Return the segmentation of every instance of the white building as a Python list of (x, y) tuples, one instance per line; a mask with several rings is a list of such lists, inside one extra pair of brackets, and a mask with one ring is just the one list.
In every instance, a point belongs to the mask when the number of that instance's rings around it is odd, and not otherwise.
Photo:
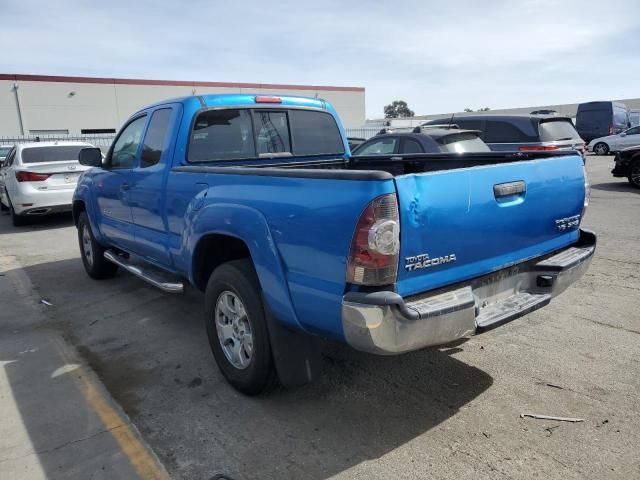
[(365, 89), (361, 87), (349, 87), (293, 85), (153, 80), (8, 74), (0, 74), (0, 136), (30, 135), (114, 133), (130, 115), (144, 106), (164, 99), (195, 94), (224, 93), (286, 94), (327, 99), (336, 108), (345, 127), (359, 127), (365, 122)]

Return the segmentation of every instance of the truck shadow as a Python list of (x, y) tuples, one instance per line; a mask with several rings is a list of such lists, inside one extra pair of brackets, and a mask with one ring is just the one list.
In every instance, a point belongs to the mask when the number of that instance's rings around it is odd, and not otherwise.
[[(49, 325), (62, 331), (96, 372), (151, 445), (174, 478), (208, 478), (221, 471), (236, 479), (288, 478), (325, 479), (372, 459), (376, 459), (419, 437), (453, 416), (492, 385), (493, 379), (488, 374), (455, 358), (462, 347), (426, 350), (395, 357), (377, 357), (356, 352), (344, 346), (329, 343), (323, 344), (323, 374), (314, 384), (294, 390), (277, 390), (266, 397), (248, 398), (234, 391), (221, 376), (213, 360), (204, 331), (203, 296), (191, 290), (176, 296), (164, 294), (124, 273), (112, 280), (97, 282), (86, 277), (78, 258), (32, 266), (25, 269), (42, 298), (47, 298), (53, 305), (45, 310)], [(26, 409), (24, 422), (36, 450), (43, 440), (40, 431), (29, 428), (31, 423)], [(53, 473), (56, 467), (44, 456), (40, 460), (45, 470)], [(32, 401), (25, 398), (16, 398), (18, 405)]]
[(601, 183), (592, 185), (591, 188), (597, 190), (619, 192), (629, 192), (633, 193), (640, 194), (640, 189), (634, 187), (630, 184), (624, 179), (619, 180), (621, 181), (613, 182)]

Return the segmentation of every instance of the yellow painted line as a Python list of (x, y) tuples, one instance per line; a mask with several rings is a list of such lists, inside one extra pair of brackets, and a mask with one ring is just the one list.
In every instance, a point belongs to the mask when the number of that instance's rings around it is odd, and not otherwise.
[(124, 454), (125, 454), (141, 479), (150, 480), (160, 480), (169, 479), (169, 476), (159, 463), (156, 458), (140, 440), (136, 434), (119, 414), (114, 410), (90, 381), (83, 377), (82, 378), (85, 384), (82, 392), (88, 402), (100, 417), (106, 429), (108, 429), (119, 445)]
[[(86, 374), (86, 367), (81, 367), (81, 375), (73, 375), (80, 391), (88, 403), (100, 418), (106, 430), (112, 435), (138, 475), (141, 480), (170, 480), (169, 476), (152, 451), (140, 440), (139, 436), (131, 427), (128, 420), (110, 405), (92, 379), (92, 374)], [(66, 363), (71, 363), (75, 360), (70, 358), (63, 345), (56, 345), (59, 354), (64, 358)]]
[[(112, 407), (95, 381), (93, 373), (81, 366), (78, 370), (74, 370), (73, 376), (77, 386), (87, 402), (99, 417), (105, 428), (114, 438), (141, 480), (171, 480), (164, 468), (155, 455), (141, 440), (140, 436), (132, 427), (129, 420), (118, 411)], [(15, 286), (16, 294), (26, 299), (31, 297), (34, 307), (34, 315), (43, 315), (36, 305), (37, 299), (33, 297), (33, 286), (30, 279), (14, 256), (3, 255), (0, 248), (0, 272), (5, 273)], [(56, 339), (55, 344), (56, 349), (64, 361), (64, 365), (77, 363), (63, 341)]]

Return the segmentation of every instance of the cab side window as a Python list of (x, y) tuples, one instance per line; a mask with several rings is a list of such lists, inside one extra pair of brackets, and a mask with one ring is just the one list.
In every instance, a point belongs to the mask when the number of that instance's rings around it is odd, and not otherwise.
[(145, 137), (141, 156), (140, 167), (144, 168), (156, 165), (161, 159), (166, 142), (167, 133), (169, 129), (169, 122), (172, 111), (169, 107), (164, 109), (156, 110), (152, 115)]
[(114, 169), (127, 169), (134, 168), (136, 163), (136, 156), (143, 132), (146, 120), (146, 116), (142, 116), (132, 121), (123, 129), (115, 143), (112, 152), (109, 163), (110, 167)]

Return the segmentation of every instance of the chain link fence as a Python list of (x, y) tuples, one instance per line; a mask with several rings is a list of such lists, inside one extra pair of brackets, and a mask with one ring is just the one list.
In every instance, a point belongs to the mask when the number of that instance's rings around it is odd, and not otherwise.
[(45, 142), (68, 141), (83, 142), (91, 144), (99, 148), (104, 151), (108, 150), (116, 134), (92, 134), (90, 135), (36, 135), (14, 136), (0, 136), (0, 145), (12, 145), (18, 143)]
[[(9, 146), (18, 143), (43, 142), (68, 141), (86, 142), (100, 148), (104, 152), (106, 152), (115, 138), (115, 134), (69, 135), (60, 134), (56, 135), (36, 135), (14, 136), (0, 136), (0, 146)], [(346, 128), (347, 137), (354, 137), (367, 139), (377, 134), (381, 130), (378, 128)]]

